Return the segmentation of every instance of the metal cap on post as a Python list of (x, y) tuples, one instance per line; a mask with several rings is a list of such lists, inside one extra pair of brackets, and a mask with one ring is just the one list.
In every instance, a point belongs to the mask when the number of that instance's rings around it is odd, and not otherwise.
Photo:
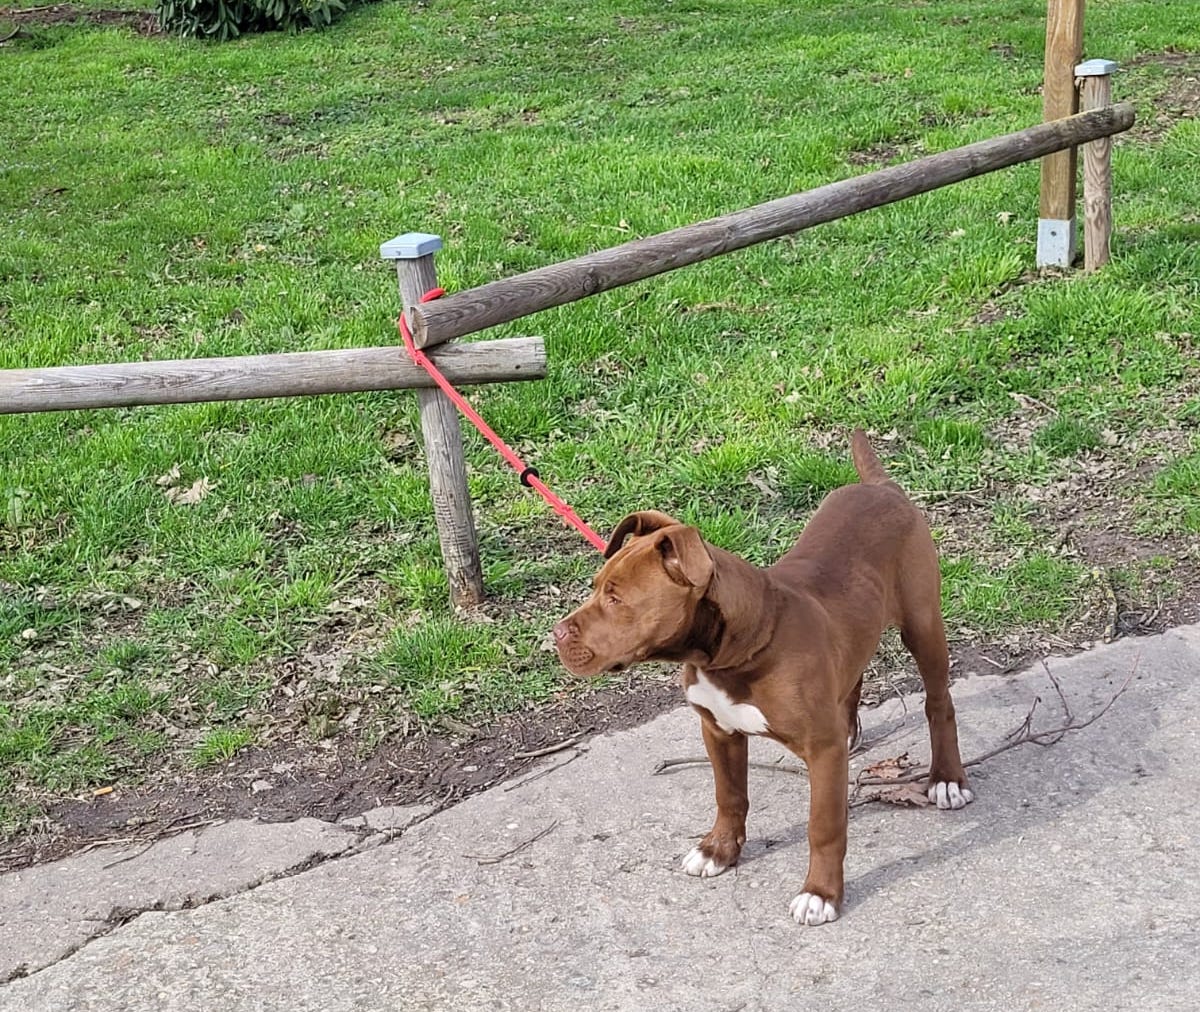
[(443, 248), (442, 238), (432, 234), (415, 232), (402, 234), (380, 245), (381, 258), (387, 260), (414, 259), (435, 253)]
[[(412, 232), (402, 234), (380, 244), (380, 255), (382, 259), (396, 262), (403, 307), (403, 311), (407, 314), (410, 307), (415, 304), (428, 288), (437, 287), (432, 282), (436, 277), (433, 265), (433, 255), (444, 247), (440, 236), (428, 233)], [(418, 275), (423, 279), (427, 275), (431, 282), (427, 288), (406, 292), (408, 278), (416, 279)], [(427, 263), (427, 270), (407, 268), (405, 261)]]
[(1083, 62), (1077, 65), (1074, 70), (1075, 76), (1079, 78), (1095, 76), (1109, 76), (1115, 73), (1119, 68), (1119, 64), (1115, 61), (1104, 59), (1094, 58)]
[[(458, 413), (451, 401), (438, 389), (422, 389), (417, 393), (436, 525), (453, 603), (457, 608), (472, 608), (483, 600), (482, 570), (467, 481), (463, 443)], [(395, 262), (403, 310), (406, 314), (425, 293), (437, 287), (434, 254), (444, 246), (440, 237), (425, 233), (406, 233), (380, 245), (381, 258)]]

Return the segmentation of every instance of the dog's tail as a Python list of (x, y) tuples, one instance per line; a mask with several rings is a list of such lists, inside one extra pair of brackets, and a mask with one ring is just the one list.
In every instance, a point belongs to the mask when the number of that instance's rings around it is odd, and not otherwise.
[(870, 484), (889, 482), (890, 479), (879, 459), (872, 447), (865, 432), (860, 428), (854, 428), (851, 439), (851, 449), (854, 466), (859, 475), (862, 482)]

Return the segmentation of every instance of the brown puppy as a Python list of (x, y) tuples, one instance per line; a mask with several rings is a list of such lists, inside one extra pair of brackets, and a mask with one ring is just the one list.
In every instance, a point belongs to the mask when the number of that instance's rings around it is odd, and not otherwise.
[(852, 456), (862, 483), (833, 490), (813, 515), (796, 545), (773, 566), (762, 570), (703, 540), (698, 531), (654, 510), (628, 515), (615, 530), (589, 600), (553, 628), (559, 657), (570, 672), (587, 677), (645, 660), (679, 661), (687, 699), (698, 712), (715, 779), (717, 811), (714, 827), (682, 861), (687, 874), (714, 877), (736, 863), (745, 842), (748, 735), (766, 735), (804, 759), (810, 773), (809, 868), (802, 890), (791, 903), (790, 913), (799, 924), (821, 924), (837, 919), (842, 903), (847, 827), (848, 754), (856, 728), (863, 672), (887, 626), (897, 625), (923, 679), (932, 752), (928, 796), (940, 808), (961, 808), (973, 799), (960, 759), (954, 710), (948, 688), (948, 653), (940, 606), (940, 575), (936, 552), (924, 517), (886, 474), (863, 432), (854, 430)]

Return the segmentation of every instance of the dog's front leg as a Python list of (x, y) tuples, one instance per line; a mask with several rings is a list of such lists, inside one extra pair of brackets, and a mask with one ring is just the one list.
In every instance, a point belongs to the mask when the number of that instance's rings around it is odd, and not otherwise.
[(736, 863), (745, 840), (746, 817), (748, 812), (748, 739), (743, 733), (725, 733), (711, 718), (706, 716), (701, 719), (704, 741), (714, 774), (717, 809), (716, 821), (711, 831), (683, 858), (683, 868), (688, 874), (706, 877), (717, 876)]
[(817, 925), (836, 920), (839, 915), (843, 897), (843, 870), (847, 841), (848, 801), (848, 755), (846, 738), (840, 734), (831, 741), (809, 749), (804, 756), (808, 768), (810, 781), (810, 810), (807, 830), (810, 852), (809, 868), (802, 892), (791, 901), (790, 912), (798, 924)]

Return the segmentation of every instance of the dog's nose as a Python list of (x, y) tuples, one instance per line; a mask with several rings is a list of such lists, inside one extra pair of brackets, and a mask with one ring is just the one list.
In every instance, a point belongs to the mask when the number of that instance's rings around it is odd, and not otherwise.
[(571, 631), (571, 625), (566, 619), (556, 624), (553, 629), (553, 633), (555, 640), (561, 642), (569, 636)]

